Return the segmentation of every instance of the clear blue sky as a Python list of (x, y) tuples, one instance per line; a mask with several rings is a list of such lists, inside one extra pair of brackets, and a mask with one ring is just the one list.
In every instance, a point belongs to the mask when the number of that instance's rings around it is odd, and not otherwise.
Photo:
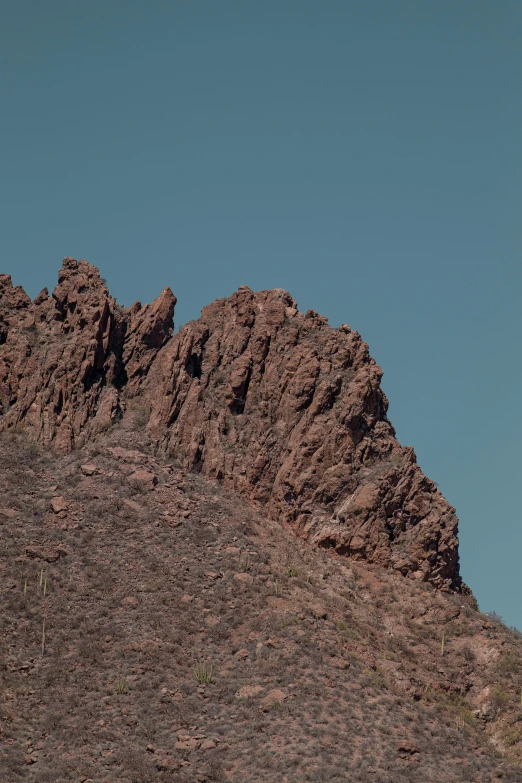
[(383, 384), (401, 443), (415, 446), (421, 466), (456, 507), (460, 517), (462, 571), (484, 611), (496, 610), (506, 622), (522, 628), (521, 419), (521, 374), (522, 38), (521, 0), (261, 0), (45, 0), (0, 2), (0, 267), (33, 296), (45, 285), (53, 287), (63, 255), (82, 257), (99, 266), (119, 302), (151, 301), (168, 283), (178, 296), (177, 325), (198, 316), (201, 306), (246, 284), (255, 289), (276, 287), (289, 289), (303, 310), (312, 307), (328, 317), (334, 326), (345, 321), (361, 332), (384, 371)]

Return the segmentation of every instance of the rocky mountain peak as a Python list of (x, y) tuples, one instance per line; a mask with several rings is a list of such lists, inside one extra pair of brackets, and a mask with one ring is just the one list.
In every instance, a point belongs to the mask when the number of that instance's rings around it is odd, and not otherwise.
[(229, 299), (220, 299), (204, 308), (200, 317), (173, 335), (174, 293), (167, 287), (152, 304), (121, 308), (111, 296), (97, 269), (84, 261), (65, 258), (52, 297), (45, 290), (32, 302), (21, 288), (13, 288), (9, 275), (0, 276), (0, 431), (24, 424), (33, 439), (65, 451), (84, 444), (126, 415), (137, 397), (145, 415), (144, 427), (159, 449), (182, 467), (208, 475), (284, 522), (301, 538), (338, 554), (375, 563), (444, 589), (462, 590), (458, 559), (457, 519), (455, 511), (417, 465), (413, 449), (400, 446), (387, 416), (388, 402), (380, 386), (382, 372), (358, 333), (345, 324), (336, 330), (313, 309), (302, 314), (290, 294), (282, 289), (254, 292), (243, 285)]

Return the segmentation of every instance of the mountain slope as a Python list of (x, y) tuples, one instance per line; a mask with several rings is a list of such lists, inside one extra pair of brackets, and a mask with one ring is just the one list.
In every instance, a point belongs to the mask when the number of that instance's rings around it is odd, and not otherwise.
[(174, 294), (167, 288), (153, 304), (122, 309), (110, 295), (98, 271), (86, 262), (65, 258), (53, 295), (44, 291), (33, 301), (5, 275), (0, 276), (0, 562), (2, 602), (0, 645), (0, 781), (126, 783), (229, 781), (233, 783), (294, 782), (520, 781), (522, 773), (522, 635), (481, 613), (459, 574), (457, 520), (454, 510), (416, 464), (414, 451), (397, 443), (380, 383), (381, 373), (358, 334), (345, 325), (336, 331), (313, 311), (301, 315), (290, 295), (281, 290), (254, 292), (244, 287), (204, 309), (200, 318), (173, 334)]
[(203, 310), (202, 316), (172, 337), (175, 298), (169, 288), (151, 305), (119, 308), (96, 269), (86, 262), (65, 258), (53, 296), (44, 291), (33, 302), (5, 276), (0, 277), (0, 430), (24, 423), (37, 441), (67, 450), (87, 442), (121, 416), (136, 397), (143, 408), (143, 425), (159, 446), (182, 466), (213, 476), (292, 527), (300, 537), (349, 556), (392, 567), (404, 575), (448, 589), (460, 590), (456, 512), (419, 468), (412, 448), (402, 448), (386, 415), (388, 402), (380, 387), (381, 372), (358, 333), (344, 325), (335, 331), (314, 311), (301, 314), (289, 294), (278, 289), (256, 293), (244, 287), (227, 300), (219, 300)]
[(239, 497), (200, 475), (186, 473), (154, 453), (130, 417), (87, 446), (60, 457), (31, 446), (22, 430), (2, 434), (1, 583), (3, 612), (0, 639), (0, 779), (5, 781), (127, 783), (158, 781), (381, 781), (519, 781), (521, 637), (476, 611), (471, 597), (442, 592), (371, 564), (356, 563), (297, 541), (289, 530), (247, 507)]

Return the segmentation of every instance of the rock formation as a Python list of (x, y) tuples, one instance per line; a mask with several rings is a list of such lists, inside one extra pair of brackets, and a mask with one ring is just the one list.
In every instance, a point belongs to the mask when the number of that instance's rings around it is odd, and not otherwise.
[(25, 424), (36, 440), (66, 450), (80, 444), (124, 415), (130, 398), (139, 397), (148, 413), (148, 432), (161, 450), (167, 451), (178, 464), (214, 477), (291, 526), (299, 536), (344, 555), (367, 560), (446, 589), (463, 589), (459, 573), (456, 513), (417, 465), (413, 449), (400, 447), (387, 416), (388, 402), (380, 387), (382, 373), (358, 333), (346, 325), (334, 330), (317, 312), (300, 313), (289, 293), (278, 289), (256, 293), (243, 286), (228, 299), (219, 300), (203, 309), (201, 317), (172, 336), (175, 296), (167, 288), (152, 305), (121, 308), (110, 295), (97, 270), (84, 261), (66, 258), (51, 298), (45, 289), (32, 303), (21, 288), (13, 288), (9, 276), (0, 276), (0, 429)]
[(65, 258), (52, 297), (45, 288), (32, 302), (20, 287), (13, 288), (9, 274), (0, 276), (0, 429), (24, 423), (30, 427), (37, 440), (67, 450), (106, 428), (121, 414), (120, 400), (122, 388), (133, 389), (147, 372), (158, 349), (171, 334), (175, 298), (168, 288), (154, 303), (142, 308), (138, 302), (127, 310), (118, 306), (110, 295), (97, 269), (86, 262)]

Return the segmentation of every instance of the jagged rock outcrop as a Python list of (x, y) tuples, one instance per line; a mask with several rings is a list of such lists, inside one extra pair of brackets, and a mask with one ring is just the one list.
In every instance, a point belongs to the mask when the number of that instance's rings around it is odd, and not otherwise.
[(159, 352), (143, 391), (151, 403), (150, 434), (182, 464), (220, 479), (228, 486), (262, 504), (295, 529), (298, 535), (347, 555), (366, 559), (440, 586), (459, 587), (457, 520), (454, 510), (417, 465), (413, 449), (401, 447), (386, 416), (388, 402), (380, 387), (381, 372), (358, 333), (344, 325), (335, 331), (316, 312), (299, 313), (292, 297), (282, 289), (255, 293), (243, 286), (232, 296), (204, 308), (200, 319), (186, 325)]
[(175, 299), (169, 288), (151, 305), (122, 308), (111, 298), (97, 270), (85, 262), (65, 258), (58, 285), (50, 298), (45, 290), (33, 302), (4, 275), (0, 281), (0, 429), (24, 421), (40, 440), (68, 448), (91, 436), (124, 413), (127, 398), (140, 395), (150, 415), (148, 432), (160, 447), (188, 469), (200, 471), (219, 480), (256, 503), (260, 503), (304, 538), (342, 554), (372, 561), (443, 588), (460, 589), (456, 512), (416, 464), (413, 449), (401, 447), (387, 418), (387, 400), (380, 387), (382, 373), (359, 334), (345, 325), (335, 330), (316, 312), (300, 313), (290, 294), (279, 289), (255, 293), (243, 286), (230, 298), (217, 301), (203, 309), (201, 317), (171, 337)]
[(152, 304), (143, 306), (138, 302), (134, 303), (130, 309), (130, 321), (126, 330), (122, 356), (127, 379), (126, 386), (127, 395), (133, 390), (139, 391), (141, 381), (147, 374), (158, 351), (171, 335), (173, 330), (173, 317), (176, 298), (170, 289), (166, 288)]
[(59, 448), (69, 449), (107, 427), (121, 414), (121, 390), (146, 373), (158, 349), (171, 334), (175, 297), (167, 288), (156, 302), (143, 308), (138, 303), (128, 310), (118, 306), (110, 295), (97, 269), (86, 262), (65, 258), (52, 297), (45, 288), (32, 302), (20, 287), (13, 288), (9, 274), (0, 276), (0, 430), (23, 423), (31, 428), (37, 439), (45, 443), (52, 442)]

